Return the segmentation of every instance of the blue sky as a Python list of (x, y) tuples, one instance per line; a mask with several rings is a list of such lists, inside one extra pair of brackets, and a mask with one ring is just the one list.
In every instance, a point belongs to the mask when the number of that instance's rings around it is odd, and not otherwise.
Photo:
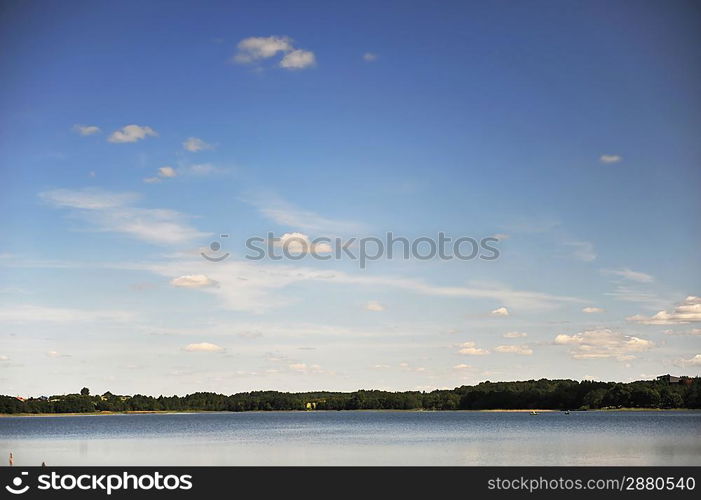
[[(691, 2), (446, 2), (438, 7), (430, 2), (197, 2), (47, 3), (7, 2), (2, 6), (0, 106), (0, 381), (5, 393), (38, 395), (90, 387), (97, 392), (185, 393), (198, 390), (431, 389), (479, 382), (547, 377), (628, 381), (668, 372), (698, 375), (701, 364), (701, 268), (698, 257), (701, 173), (698, 11)], [(363, 269), (350, 260), (249, 261), (243, 241), (270, 231), (277, 235), (360, 237), (392, 233), (412, 239), (444, 233), (479, 238), (498, 235), (499, 260), (377, 260)], [(200, 257), (214, 239), (232, 256), (216, 264)]]

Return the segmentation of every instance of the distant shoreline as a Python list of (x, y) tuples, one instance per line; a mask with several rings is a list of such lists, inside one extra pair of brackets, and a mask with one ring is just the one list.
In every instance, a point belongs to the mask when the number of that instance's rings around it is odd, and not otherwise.
[[(238, 412), (232, 411), (180, 410), (182, 411), (162, 410), (128, 411), (114, 412), (109, 411), (93, 412), (51, 413), (0, 413), (0, 418), (50, 417), (67, 417), (72, 416), (91, 417), (115, 415), (167, 414), (203, 414), (226, 413), (312, 413), (367, 412), (415, 412), (419, 413), (432, 412), (459, 413), (463, 412), (472, 413), (528, 413), (532, 412), (543, 413), (565, 413), (565, 410), (549, 409), (492, 409), (470, 410), (436, 410), (414, 409), (405, 410), (385, 409), (361, 409), (357, 410), (314, 410), (310, 411), (300, 410), (273, 410), (269, 411), (259, 410), (244, 411)], [(678, 411), (700, 411), (695, 409), (683, 408), (617, 408), (610, 409), (569, 410), (571, 414), (582, 412), (655, 412)]]

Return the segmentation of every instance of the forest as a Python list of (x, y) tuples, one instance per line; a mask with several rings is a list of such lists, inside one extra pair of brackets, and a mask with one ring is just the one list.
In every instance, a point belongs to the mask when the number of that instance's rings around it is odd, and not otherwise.
[(671, 383), (660, 380), (627, 383), (544, 379), (512, 382), (483, 382), (473, 386), (463, 386), (448, 390), (391, 392), (375, 390), (360, 390), (353, 392), (318, 392), (288, 393), (273, 391), (255, 391), (228, 395), (206, 392), (201, 392), (180, 396), (117, 395), (107, 392), (101, 395), (92, 395), (86, 386), (78, 393), (25, 399), (12, 396), (0, 396), (0, 414), (88, 413), (103, 412), (165, 411), (227, 411), (236, 412), (249, 411), (332, 410), (459, 410), (526, 409), (580, 410), (635, 408), (701, 408), (701, 378), (684, 378), (678, 383)]

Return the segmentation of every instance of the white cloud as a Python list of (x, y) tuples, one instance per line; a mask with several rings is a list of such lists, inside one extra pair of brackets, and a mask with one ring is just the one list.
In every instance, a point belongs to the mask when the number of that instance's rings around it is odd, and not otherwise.
[(692, 359), (684, 360), (685, 359), (680, 360), (680, 364), (683, 366), (701, 366), (701, 354), (698, 354), (691, 358)]
[(504, 308), (503, 306), (498, 308), (491, 311), (490, 313), (492, 316), (496, 316), (505, 317), (510, 315), (510, 314), (509, 310), (505, 307)]
[(609, 164), (616, 163), (617, 163), (623, 160), (622, 156), (613, 154), (603, 154), (605, 155), (601, 155), (599, 159), (601, 163)]
[(272, 36), (268, 37), (251, 37), (240, 41), (237, 47), (238, 49), (233, 58), (234, 61), (241, 64), (247, 64), (254, 63), (277, 56), (279, 54), (285, 54), (279, 63), (280, 67), (291, 70), (295, 70), (310, 67), (315, 65), (315, 54), (310, 51), (300, 49), (295, 47), (292, 38), (285, 36)]
[(363, 60), (365, 60), (367, 62), (372, 62), (377, 60), (378, 59), (378, 55), (374, 53), (370, 52), (367, 52), (363, 54)]
[(634, 315), (625, 319), (642, 324), (653, 325), (660, 325), (683, 324), (701, 321), (701, 297), (692, 296), (688, 296), (683, 302), (679, 304), (671, 311), (662, 310), (652, 316)]
[(602, 308), (590, 306), (582, 308), (582, 312), (589, 314), (601, 313), (605, 311), (603, 308)]
[(285, 249), (289, 254), (304, 254), (308, 253), (323, 254), (332, 253), (333, 249), (329, 243), (324, 241), (313, 243), (307, 235), (297, 232), (285, 233), (274, 241), (274, 246)]
[(465, 364), (462, 363), (454, 366), (453, 365), (453, 369), (456, 370), (465, 370), (472, 369), (472, 366)]
[(136, 142), (150, 136), (158, 136), (158, 132), (147, 126), (132, 125), (123, 126), (123, 128), (112, 133), (108, 139), (109, 142), (116, 143), (129, 143)]
[(25, 304), (8, 307), (0, 308), (0, 323), (14, 323), (18, 324), (29, 323), (53, 323), (64, 324), (94, 322), (126, 322), (134, 319), (134, 314), (128, 311), (112, 310), (94, 310), (51, 307)]
[(476, 347), (476, 342), (465, 342), (458, 345), (459, 349), (458, 351), (460, 354), (467, 355), (480, 356), (489, 354), (489, 351)]
[(322, 369), (320, 365), (316, 364), (308, 365), (305, 363), (299, 362), (301, 363), (293, 363), (288, 365), (288, 367), (291, 371), (302, 374), (332, 374), (332, 372), (328, 372)]
[(77, 216), (85, 218), (99, 230), (104, 231), (122, 233), (150, 243), (161, 244), (175, 244), (187, 242), (207, 235), (199, 232), (185, 223), (186, 216), (176, 211), (165, 209), (146, 209), (127, 206), (139, 197), (132, 193), (114, 193), (96, 190), (70, 190), (61, 189), (39, 193), (42, 199), (58, 207), (74, 209)]
[(375, 301), (371, 301), (366, 304), (365, 309), (369, 311), (380, 312), (385, 310), (385, 306)]
[(0, 355), (0, 361), (9, 361), (10, 358), (8, 356), (4, 355)]
[(272, 36), (268, 37), (252, 37), (241, 40), (238, 44), (238, 51), (234, 58), (235, 61), (242, 64), (249, 63), (262, 59), (273, 57), (281, 52), (285, 53), (293, 50), (292, 39), (285, 36)]
[(150, 183), (159, 183), (163, 179), (169, 178), (173, 178), (177, 176), (177, 171), (173, 167), (169, 166), (163, 166), (158, 169), (157, 176), (153, 177), (145, 178), (143, 182)]
[(211, 343), (205, 342), (197, 343), (189, 344), (183, 348), (188, 352), (222, 352), (226, 349), (218, 345)]
[(183, 148), (188, 151), (193, 152), (197, 152), (202, 150), (213, 149), (212, 145), (207, 143), (200, 138), (192, 137), (188, 137), (183, 143)]
[(641, 272), (632, 270), (628, 268), (624, 268), (620, 269), (601, 269), (602, 274), (618, 276), (626, 280), (633, 281), (641, 283), (650, 283), (654, 281), (654, 277), (648, 274)]
[(161, 177), (168, 178), (172, 178), (177, 176), (176, 170), (169, 166), (163, 166), (158, 169), (158, 175)]
[(573, 346), (569, 356), (575, 359), (614, 358), (620, 361), (635, 359), (635, 354), (646, 351), (654, 347), (654, 343), (648, 340), (626, 335), (609, 329), (599, 329), (580, 332), (572, 335), (560, 334), (555, 337), (554, 344), (559, 345), (566, 345)]
[(572, 256), (578, 260), (586, 262), (590, 262), (596, 259), (597, 255), (595, 251), (594, 246), (592, 243), (584, 241), (574, 241), (570, 242), (567, 242), (564, 244), (573, 248)]
[(89, 126), (77, 124), (73, 126), (73, 130), (77, 133), (81, 135), (86, 136), (93, 135), (98, 133), (102, 130), (96, 126)]
[(501, 353), (506, 353), (522, 355), (533, 355), (533, 350), (526, 345), (502, 345), (495, 347), (494, 351)]
[(502, 335), (505, 338), (513, 339), (518, 338), (522, 338), (527, 336), (528, 334), (524, 332), (523, 332), (511, 331), (513, 332), (508, 332)]
[(298, 49), (285, 55), (283, 59), (280, 62), (280, 67), (293, 70), (302, 69), (314, 66), (316, 63), (314, 52)]
[(200, 288), (204, 287), (215, 286), (217, 283), (205, 275), (198, 274), (196, 275), (184, 275), (174, 279), (170, 283), (171, 285), (176, 287), (191, 288)]

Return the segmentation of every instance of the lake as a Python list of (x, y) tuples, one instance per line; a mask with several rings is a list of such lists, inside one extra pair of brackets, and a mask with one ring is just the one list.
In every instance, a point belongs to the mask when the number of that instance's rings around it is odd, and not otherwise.
[(554, 412), (535, 415), (511, 412), (432, 412), (344, 411), (340, 412), (279, 412), (148, 414), (48, 417), (18, 417), (0, 418), (0, 451), (4, 462), (10, 451), (15, 454), (15, 465), (39, 465), (43, 460), (49, 465), (701, 465), (701, 411), (629, 412)]

